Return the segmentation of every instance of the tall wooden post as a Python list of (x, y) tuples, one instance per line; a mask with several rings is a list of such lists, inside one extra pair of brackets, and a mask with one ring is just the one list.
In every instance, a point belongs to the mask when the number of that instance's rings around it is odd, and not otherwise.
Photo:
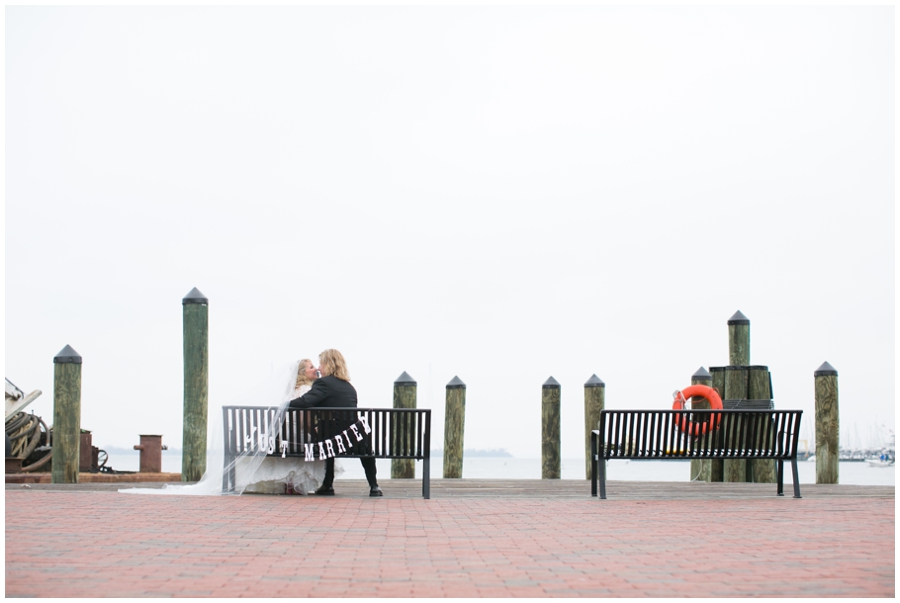
[(199, 481), (206, 469), (207, 434), (208, 422), (208, 300), (197, 288), (193, 288), (183, 299), (183, 341), (184, 389), (182, 459), (182, 481), (187, 482)]
[(839, 416), (838, 393), (838, 371), (826, 361), (814, 372), (815, 388), (816, 468), (816, 484), (839, 484)]
[(750, 320), (738, 310), (728, 321), (729, 347), (729, 365), (749, 365), (750, 361)]
[(454, 377), (446, 386), (444, 449), (443, 458), (443, 478), (462, 478), (463, 470), (464, 441), (466, 385), (460, 380), (458, 376)]
[[(725, 367), (710, 367), (709, 373), (711, 374), (712, 386), (724, 401), (725, 395)], [(724, 461), (721, 459), (712, 459), (708, 461), (710, 469), (709, 478), (710, 482), (724, 482)]]
[(561, 479), (561, 458), (560, 454), (561, 432), (560, 406), (561, 402), (561, 386), (552, 376), (542, 385), (542, 479)]
[[(748, 371), (747, 366), (730, 365), (725, 367), (725, 399), (732, 401), (747, 400), (748, 384)], [(743, 459), (732, 460), (726, 459), (723, 464), (723, 482), (747, 482), (747, 461)], [(744, 423), (738, 420), (733, 429), (727, 428), (728, 433), (723, 434), (726, 447), (737, 446), (744, 427)], [(730, 443), (732, 438), (736, 441)]]
[[(711, 471), (711, 459), (691, 459), (690, 476), (692, 481), (710, 481)], [(712, 376), (704, 367), (700, 367), (691, 377), (691, 385), (703, 385), (712, 387)], [(693, 397), (691, 401), (691, 409), (709, 409), (710, 407), (708, 400), (698, 397)]]
[(67, 344), (54, 358), (54, 420), (52, 434), (51, 452), (52, 456), (51, 483), (78, 483), (78, 476), (80, 461), (80, 439), (81, 381), (82, 357)]
[(591, 479), (591, 432), (598, 427), (600, 413), (605, 407), (605, 383), (594, 373), (584, 385), (584, 406), (585, 428), (585, 471), (586, 479)]
[[(771, 382), (771, 374), (766, 366), (749, 366), (748, 381), (748, 398), (754, 400), (771, 400), (773, 396)], [(775, 461), (771, 459), (754, 459), (749, 461), (748, 474), (752, 477), (752, 481), (756, 483), (776, 483), (777, 477)], [(762, 424), (756, 438), (760, 445), (766, 435)], [(774, 431), (774, 424), (769, 423), (769, 432)], [(768, 437), (773, 438), (775, 433), (769, 433)]]
[[(747, 373), (746, 368), (750, 363), (750, 320), (738, 310), (728, 321), (729, 349), (729, 365), (726, 369), (725, 398), (734, 400), (747, 398)], [(747, 482), (747, 465), (746, 460), (724, 460), (724, 482)]]
[[(394, 381), (393, 402), (393, 409), (415, 409), (417, 405), (417, 382), (405, 371)], [(391, 479), (413, 479), (415, 475), (415, 461), (411, 459), (391, 459)], [(411, 449), (413, 444), (410, 440), (402, 443), (401, 448)], [(413, 430), (406, 428), (405, 433), (411, 438)], [(394, 432), (392, 437), (397, 438), (399, 433)], [(400, 442), (394, 442), (396, 446)], [(408, 414), (409, 419), (413, 418)], [(404, 419), (394, 419), (399, 421)]]

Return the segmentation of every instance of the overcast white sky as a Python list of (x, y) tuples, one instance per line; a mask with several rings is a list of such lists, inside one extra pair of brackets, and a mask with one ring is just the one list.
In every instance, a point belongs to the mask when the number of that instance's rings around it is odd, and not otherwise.
[(53, 358), (67, 343), (83, 356), (82, 427), (93, 431), (94, 445), (132, 447), (143, 433), (159, 433), (170, 447), (182, 446), (182, 298), (195, 286), (210, 299), (210, 406), (221, 405), (286, 362), (334, 347), (345, 353), (362, 406), (391, 406), (393, 381), (405, 370), (418, 381), (418, 406), (433, 409), (434, 448), (442, 444), (445, 385), (457, 374), (467, 385), (466, 448), (505, 448), (519, 457), (540, 457), (541, 384), (551, 375), (562, 384), (563, 457), (583, 456), (583, 384), (594, 372), (605, 381), (607, 408), (671, 408), (671, 391), (687, 386), (697, 368), (728, 364), (727, 319), (738, 309), (751, 319), (751, 362), (771, 369), (777, 409), (803, 409), (808, 427), (814, 424), (813, 371), (826, 360), (839, 370), (842, 436), (865, 440), (878, 420), (893, 425), (895, 400), (894, 7), (315, 7), (5, 7), (5, 375), (23, 390), (44, 390), (30, 410), (53, 422)]

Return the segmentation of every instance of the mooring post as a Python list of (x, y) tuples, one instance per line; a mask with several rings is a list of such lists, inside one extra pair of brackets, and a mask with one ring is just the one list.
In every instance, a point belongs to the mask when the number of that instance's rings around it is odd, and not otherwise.
[(815, 386), (816, 474), (816, 484), (839, 484), (839, 416), (838, 393), (838, 371), (826, 361), (814, 373)]
[[(773, 396), (771, 382), (771, 374), (767, 366), (748, 366), (748, 398), (752, 400), (771, 400)], [(756, 483), (776, 483), (777, 477), (775, 461), (771, 459), (754, 459), (749, 461), (748, 474), (752, 477), (752, 481)], [(767, 425), (761, 424), (757, 434), (757, 446), (762, 447), (763, 441), (771, 441), (774, 436), (774, 424), (771, 420)]]
[(192, 482), (199, 481), (206, 469), (206, 460), (208, 417), (208, 300), (197, 288), (193, 288), (183, 299), (183, 342), (184, 388), (182, 462), (182, 482)]
[[(415, 409), (417, 405), (417, 382), (405, 371), (394, 381), (393, 400), (393, 409)], [(391, 459), (391, 479), (413, 479), (415, 475), (415, 461), (411, 459)], [(408, 428), (414, 418), (412, 414), (406, 414), (405, 416), (393, 418), (392, 421), (405, 421), (407, 429), (402, 432), (406, 434), (406, 440), (400, 442), (399, 437), (401, 432), (394, 429), (391, 430), (394, 438), (394, 449), (411, 451), (413, 430)]]
[(466, 385), (458, 376), (454, 377), (446, 386), (445, 421), (443, 464), (443, 478), (462, 478), (463, 470), (464, 441)]
[[(724, 401), (725, 395), (725, 366), (719, 367), (710, 367), (709, 371), (711, 375), (712, 387)], [(724, 461), (721, 459), (711, 459), (708, 462), (710, 468), (709, 473), (709, 482), (724, 482)], [(721, 438), (721, 433), (717, 437)]]
[(598, 428), (600, 413), (605, 407), (605, 383), (594, 373), (584, 385), (584, 406), (585, 428), (585, 470), (586, 479), (591, 479), (591, 432)]
[[(747, 399), (748, 385), (748, 367), (743, 365), (730, 365), (725, 367), (725, 396), (722, 403), (728, 408), (725, 400), (733, 402)], [(726, 459), (723, 464), (723, 482), (747, 482), (747, 462), (743, 459), (732, 460)], [(732, 448), (738, 445), (745, 427), (742, 421), (738, 420), (731, 427), (727, 429), (728, 433), (723, 434), (726, 448)]]
[(728, 321), (729, 349), (729, 365), (749, 365), (750, 361), (750, 321), (743, 313), (738, 310)]
[[(728, 321), (729, 349), (729, 365), (726, 369), (725, 395), (723, 399), (738, 400), (746, 399), (748, 390), (747, 381), (748, 377), (747, 368), (750, 362), (750, 320), (738, 310)], [(747, 482), (747, 460), (725, 460), (723, 467), (723, 481), (728, 482)], [(744, 425), (738, 425), (738, 434)]]
[[(691, 459), (690, 476), (692, 481), (710, 481), (711, 469), (711, 459)], [(712, 375), (702, 366), (691, 376), (691, 385), (702, 385), (712, 387)], [(710, 405), (709, 401), (701, 397), (692, 397), (691, 402), (691, 409), (709, 409)]]
[(561, 386), (552, 376), (542, 385), (542, 479), (561, 479), (561, 458), (560, 454), (561, 432), (560, 407), (561, 399)]
[(52, 458), (51, 483), (77, 483), (80, 463), (80, 439), (81, 379), (82, 357), (67, 344), (54, 358), (54, 418), (51, 449)]

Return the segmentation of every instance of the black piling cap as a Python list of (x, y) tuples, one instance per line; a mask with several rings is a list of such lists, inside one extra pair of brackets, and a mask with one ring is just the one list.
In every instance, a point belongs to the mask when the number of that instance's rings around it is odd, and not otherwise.
[(838, 374), (837, 370), (831, 365), (826, 361), (814, 372), (814, 376), (837, 376)]
[(458, 376), (454, 376), (454, 378), (446, 385), (446, 389), (467, 388), (465, 384)]
[(208, 298), (205, 296), (195, 287), (183, 298), (182, 303), (183, 305), (190, 304), (199, 304), (208, 305)]
[(395, 385), (416, 385), (416, 381), (406, 372), (404, 371), (394, 382)]
[(82, 364), (82, 358), (71, 346), (67, 345), (54, 357), (54, 363), (57, 364), (65, 363)]
[(605, 387), (605, 383), (594, 373), (584, 385), (584, 387)]
[(742, 312), (738, 310), (728, 321), (727, 325), (749, 325), (750, 321)]
[(543, 384), (542, 388), (559, 388), (561, 387), (559, 383), (552, 376), (548, 378), (548, 380)]
[(702, 366), (692, 375), (692, 379), (711, 379), (711, 374)]

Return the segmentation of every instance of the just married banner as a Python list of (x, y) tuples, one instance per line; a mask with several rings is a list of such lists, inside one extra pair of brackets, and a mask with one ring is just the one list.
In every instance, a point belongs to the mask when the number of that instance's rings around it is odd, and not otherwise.
[[(305, 461), (324, 460), (348, 453), (372, 431), (365, 414), (357, 413), (357, 421), (333, 436), (317, 442), (302, 442)], [(276, 444), (276, 437), (265, 430), (259, 434), (259, 450), (266, 449), (268, 455), (275, 454)], [(279, 446), (282, 458), (285, 458), (291, 442), (281, 440)], [(253, 442), (253, 434), (246, 436), (246, 442), (249, 447)]]

